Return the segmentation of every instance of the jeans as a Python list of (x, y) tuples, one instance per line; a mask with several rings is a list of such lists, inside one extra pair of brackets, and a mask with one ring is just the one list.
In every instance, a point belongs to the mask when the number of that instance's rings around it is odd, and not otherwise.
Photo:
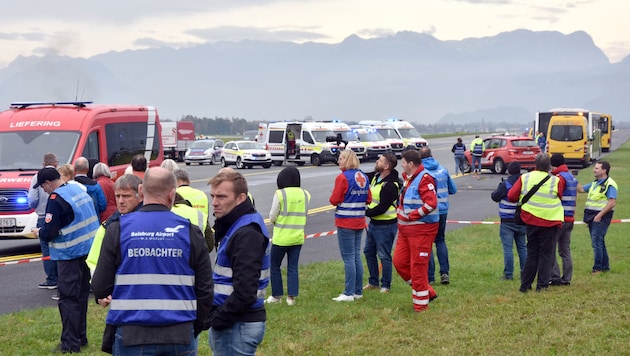
[(608, 230), (609, 224), (600, 222), (596, 222), (592, 221), (592, 222), (588, 224), (590, 234), (594, 253), (594, 263), (592, 271), (606, 271), (610, 270), (609, 259), (605, 243), (605, 236)]
[(464, 174), (464, 166), (465, 156), (461, 155), (455, 155), (455, 175), (459, 174), (458, 173), (458, 171)]
[(239, 322), (234, 322), (233, 326), (227, 329), (218, 331), (211, 328), (209, 330), (209, 344), (215, 356), (251, 355), (255, 355), (258, 345), (262, 342), (264, 335), (266, 322)]
[(369, 276), (368, 283), (374, 286), (379, 286), (379, 269), (377, 255), (381, 262), (382, 266), (382, 275), (380, 287), (389, 289), (391, 288), (392, 274), (392, 248), (397, 232), (397, 223), (378, 225), (370, 222), (367, 232), (366, 241), (364, 249)]
[(299, 285), (298, 268), (298, 262), (302, 245), (286, 246), (272, 245), (270, 257), (271, 262), (270, 269), (270, 275), (272, 291), (272, 296), (282, 296), (284, 291), (282, 281), (281, 264), (285, 255), (287, 256), (287, 291), (289, 296), (298, 296)]
[(341, 256), (344, 263), (345, 275), (345, 285), (344, 294), (348, 296), (357, 295), (362, 295), (362, 289), (363, 267), (361, 259), (360, 249), (363, 230), (358, 230), (342, 228), (338, 228), (337, 232), (338, 236), (338, 242)]
[(190, 344), (149, 344), (129, 346), (123, 346), (123, 328), (118, 327), (116, 330), (113, 347), (113, 355), (120, 356), (152, 355), (175, 355), (179, 356), (192, 355), (196, 355), (198, 346), (196, 338), (194, 336), (193, 328), (190, 329), (191, 339)]
[(513, 243), (515, 243), (517, 252), (519, 259), (520, 273), (522, 274), (527, 257), (527, 253), (526, 234), (527, 230), (525, 225), (518, 225), (514, 223), (502, 222), (500, 225), (500, 236), (503, 249), (504, 261), (504, 268), (503, 273), (505, 278), (509, 279), (513, 279), (514, 266)]
[(551, 278), (552, 281), (566, 284), (571, 282), (573, 269), (570, 245), (572, 232), (574, 224), (573, 222), (564, 222), (562, 228), (556, 237), (556, 240), (554, 246), (554, 253), (555, 255), (556, 247), (562, 261), (562, 273), (561, 275), (559, 265), (557, 259), (554, 255), (553, 266)]
[(481, 172), (481, 156), (477, 156), (473, 155), (472, 158), (472, 167), (475, 172)]
[[(439, 225), (437, 234), (434, 241), (439, 264), (440, 264), (440, 275), (445, 274), (449, 274), (449, 269), (448, 251), (447, 246), (445, 240), (445, 233), (447, 217), (447, 214), (439, 214)], [(433, 249), (431, 248), (430, 259), (429, 257), (428, 277), (429, 281), (431, 282), (435, 281), (435, 264), (433, 254)]]
[[(43, 261), (43, 266), (46, 276), (46, 282), (50, 285), (57, 285), (58, 280), (58, 276), (57, 265), (56, 261), (47, 260)], [(44, 241), (40, 239), (40, 244), (43, 258), (50, 256), (49, 251), (49, 247), (48, 242)], [(40, 228), (45, 224), (45, 218), (38, 218), (37, 227)]]

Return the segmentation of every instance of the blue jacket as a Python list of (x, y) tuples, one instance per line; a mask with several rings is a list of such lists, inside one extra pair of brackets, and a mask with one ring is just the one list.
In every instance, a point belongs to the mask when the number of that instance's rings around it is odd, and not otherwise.
[(449, 204), (448, 195), (457, 194), (457, 188), (447, 169), (442, 166), (432, 157), (422, 158), (422, 163), (427, 171), (429, 171), (436, 181), (437, 187), (438, 206), (440, 215), (444, 215), (448, 213)]

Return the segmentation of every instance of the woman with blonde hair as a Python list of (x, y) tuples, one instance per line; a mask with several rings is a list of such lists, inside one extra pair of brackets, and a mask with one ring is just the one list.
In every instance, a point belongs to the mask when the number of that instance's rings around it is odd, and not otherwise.
[(161, 167), (166, 169), (170, 171), (171, 172), (172, 172), (179, 168), (178, 167), (177, 162), (172, 159), (166, 159), (161, 163)]
[(371, 202), (368, 176), (361, 171), (358, 157), (352, 150), (343, 150), (337, 160), (342, 173), (337, 176), (329, 202), (336, 207), (335, 214), (335, 222), (340, 252), (344, 263), (345, 277), (345, 287), (344, 292), (332, 300), (337, 301), (351, 302), (362, 297), (363, 270), (360, 249), (363, 230), (366, 228), (365, 213), (367, 205)]

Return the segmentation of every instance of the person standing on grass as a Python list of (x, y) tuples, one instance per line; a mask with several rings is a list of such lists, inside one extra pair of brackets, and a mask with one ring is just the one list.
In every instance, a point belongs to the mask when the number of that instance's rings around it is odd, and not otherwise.
[(439, 213), (437, 191), (435, 178), (423, 166), (419, 152), (414, 150), (409, 150), (402, 153), (402, 163), (404, 183), (397, 208), (398, 228), (398, 238), (395, 249), (393, 263), (398, 273), (412, 288), (412, 300), (414, 311), (421, 312), (428, 309), (428, 303), (437, 297), (436, 293), (428, 282), (428, 268), (430, 251), (439, 227)]
[[(32, 179), (28, 193), (28, 199), (30, 207), (36, 211), (38, 218), (36, 227), (41, 228), (45, 222), (45, 213), (49, 195), (44, 190), (41, 186), (34, 188), (37, 183), (37, 174), (35, 174)], [(43, 261), (43, 266), (46, 276), (46, 280), (38, 285), (38, 288), (43, 289), (56, 289), (58, 275), (56, 262), (49, 259)], [(58, 159), (54, 153), (48, 153), (44, 155), (43, 164), (44, 167), (49, 167), (56, 168), (58, 164)], [(48, 243), (40, 239), (40, 244), (42, 253), (42, 257), (48, 257), (50, 256)]]
[(564, 220), (564, 211), (561, 201), (564, 188), (564, 181), (555, 176), (550, 176), (550, 161), (549, 156), (543, 153), (538, 153), (535, 159), (535, 170), (520, 176), (508, 192), (508, 200), (515, 203), (519, 201), (532, 189), (543, 182), (543, 179), (548, 178), (521, 208), (521, 218), (526, 225), (528, 241), (527, 248), (527, 257), (524, 269), (521, 276), (521, 285), (519, 291), (525, 293), (529, 291), (533, 282), (538, 274), (536, 292), (547, 290), (549, 284), (554, 255), (554, 240)]
[[(372, 202), (367, 206), (366, 216), (370, 218), (364, 250), (369, 274), (368, 284), (364, 285), (363, 290), (379, 289), (382, 294), (390, 291), (392, 278), (392, 258), (391, 254), (393, 245), (397, 232), (396, 206), (400, 188), (402, 184), (395, 168), (397, 164), (397, 157), (391, 153), (385, 153), (378, 158), (375, 164), (375, 171), (367, 174), (370, 184), (370, 190), (372, 197)], [(382, 277), (379, 284), (379, 267), (377, 257), (381, 260), (382, 270)]]
[(363, 269), (360, 249), (363, 230), (366, 228), (365, 213), (367, 205), (371, 203), (371, 196), (368, 177), (361, 171), (358, 157), (352, 150), (343, 150), (337, 160), (342, 173), (337, 176), (333, 190), (329, 200), (330, 204), (336, 206), (335, 213), (335, 222), (340, 252), (344, 263), (345, 279), (345, 285), (344, 292), (337, 297), (331, 299), (335, 301), (350, 302), (362, 298), (362, 285)]
[(527, 229), (525, 225), (520, 225), (515, 223), (514, 219), (517, 203), (510, 202), (507, 197), (508, 192), (521, 175), (521, 165), (517, 162), (512, 162), (508, 165), (507, 170), (509, 175), (507, 179), (501, 181), (496, 190), (491, 193), (491, 199), (499, 204), (500, 230), (500, 237), (503, 249), (504, 263), (503, 275), (500, 280), (513, 280), (514, 265), (513, 244), (515, 244), (519, 260), (520, 271), (521, 277), (523, 272), (527, 256), (527, 247), (526, 243)]
[[(570, 285), (572, 277), (573, 268), (570, 244), (571, 242), (571, 235), (574, 224), (574, 218), (577, 196), (577, 180), (569, 171), (562, 154), (553, 154), (550, 159), (552, 170), (551, 174), (556, 175), (565, 182), (565, 186), (562, 197), (562, 203), (564, 211), (564, 221), (554, 243), (554, 254), (550, 285)], [(555, 255), (556, 247), (562, 261), (562, 275)]]
[[(445, 234), (447, 217), (449, 206), (449, 195), (457, 194), (457, 188), (447, 169), (439, 164), (432, 156), (431, 149), (427, 146), (423, 146), (420, 151), (422, 162), (426, 170), (430, 172), (435, 179), (437, 186), (439, 217), (439, 226), (437, 234), (434, 241), (440, 269), (440, 280), (441, 284), (450, 284), (450, 279), (449, 274), (450, 268), (448, 256), (448, 249), (445, 240)], [(429, 260), (428, 278), (431, 285), (435, 280), (435, 265), (432, 248)]]
[(466, 146), (463, 143), (461, 136), (457, 138), (457, 143), (454, 144), (451, 151), (454, 155), (455, 163), (455, 175), (458, 175), (458, 172), (461, 172), (462, 176), (464, 173), (464, 166)]
[(593, 171), (595, 176), (595, 180), (583, 186), (578, 184), (577, 188), (580, 193), (588, 193), (584, 211), (584, 222), (588, 224), (589, 231), (591, 238), (594, 255), (594, 264), (592, 270), (592, 274), (598, 274), (602, 272), (608, 272), (610, 268), (609, 260), (605, 242), (605, 236), (612, 219), (617, 198), (618, 190), (617, 184), (613, 179), (609, 177), (611, 167), (609, 162), (605, 161), (599, 161), (595, 163)]
[(213, 276), (215, 292), (209, 323), (209, 343), (214, 355), (220, 356), (243, 355), (255, 355), (257, 349), (264, 337), (266, 325), (266, 313), (264, 303), (265, 291), (269, 283), (270, 251), (269, 235), (262, 217), (255, 209), (248, 195), (247, 182), (241, 173), (231, 170), (221, 172), (210, 179), (211, 190), (210, 195), (215, 218), (215, 239), (218, 244), (216, 261)]
[(280, 303), (284, 291), (282, 282), (281, 265), (285, 255), (287, 256), (287, 297), (286, 301), (289, 306), (293, 306), (299, 293), (299, 259), (301, 248), (304, 242), (304, 230), (307, 220), (308, 206), (311, 196), (309, 192), (300, 188), (301, 182), (299, 170), (295, 167), (290, 166), (285, 168), (278, 174), (277, 181), (278, 190), (274, 193), (269, 219), (274, 225), (271, 253), (271, 260), (270, 275), (272, 291), (272, 295), (267, 298), (266, 303)]
[(41, 228), (32, 230), (36, 235), (49, 244), (51, 260), (56, 261), (58, 270), (58, 306), (62, 323), (61, 339), (55, 350), (63, 353), (80, 352), (80, 347), (88, 344), (86, 319), (90, 289), (90, 273), (86, 261), (94, 236), (99, 226), (99, 219), (94, 207), (92, 199), (82, 188), (79, 184), (65, 183), (56, 169), (52, 167), (45, 167), (38, 172), (36, 188), (40, 186), (49, 194), (45, 223)]

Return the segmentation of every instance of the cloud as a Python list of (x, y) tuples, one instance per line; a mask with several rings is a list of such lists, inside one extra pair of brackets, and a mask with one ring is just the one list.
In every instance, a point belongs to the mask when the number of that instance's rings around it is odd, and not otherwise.
[(5, 40), (12, 41), (16, 40), (23, 41), (44, 41), (47, 37), (46, 33), (38, 32), (12, 32), (10, 33), (0, 33), (0, 40)]
[(212, 28), (188, 30), (186, 33), (194, 36), (204, 41), (212, 42), (219, 41), (239, 41), (247, 39), (252, 40), (257, 40), (270, 42), (281, 41), (302, 42), (307, 41), (320, 40), (330, 38), (326, 35), (308, 29), (310, 28), (298, 28), (294, 29), (280, 28), (245, 27), (237, 26), (221, 26)]

